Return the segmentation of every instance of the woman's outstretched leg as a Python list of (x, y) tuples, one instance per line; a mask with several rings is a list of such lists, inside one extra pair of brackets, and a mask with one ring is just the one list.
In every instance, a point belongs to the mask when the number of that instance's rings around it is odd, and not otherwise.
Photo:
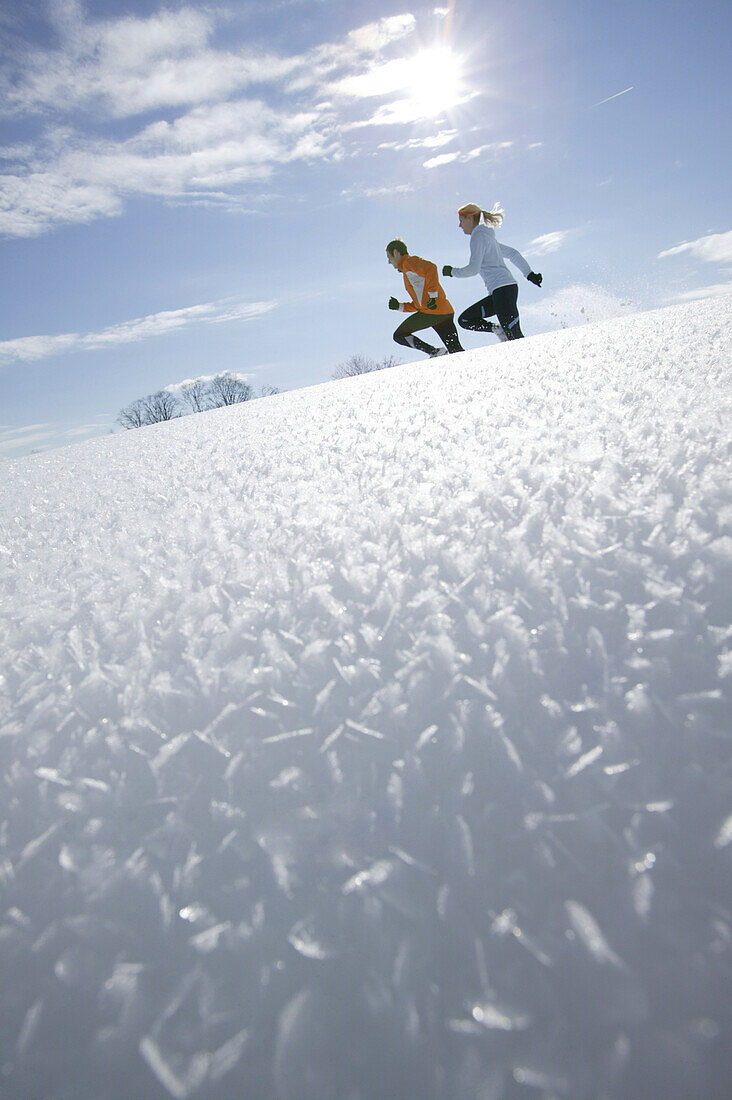
[(491, 332), (495, 331), (495, 325), (486, 319), (495, 315), (496, 311), (492, 294), (466, 309), (459, 317), (458, 324), (466, 330), (474, 331)]

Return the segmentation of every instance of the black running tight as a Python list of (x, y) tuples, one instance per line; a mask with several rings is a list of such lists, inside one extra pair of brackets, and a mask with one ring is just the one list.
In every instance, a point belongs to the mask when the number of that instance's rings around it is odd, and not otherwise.
[(518, 286), (514, 283), (494, 289), (492, 294), (471, 306), (460, 315), (458, 322), (461, 327), (468, 330), (489, 332), (493, 330), (492, 323), (486, 319), (496, 316), (508, 340), (522, 338), (523, 334), (520, 327), (517, 304), (518, 294)]
[(436, 348), (413, 334), (428, 327), (433, 328), (449, 352), (454, 353), (463, 351), (453, 319), (454, 314), (429, 315), (421, 312), (412, 312), (399, 326), (393, 334), (393, 338), (397, 343), (431, 354), (437, 352)]

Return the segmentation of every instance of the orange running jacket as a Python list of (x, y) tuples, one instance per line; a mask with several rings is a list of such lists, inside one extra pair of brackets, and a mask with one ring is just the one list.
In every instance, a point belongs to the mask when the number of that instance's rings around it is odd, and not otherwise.
[[(416, 256), (405, 255), (400, 259), (399, 268), (403, 275), (405, 287), (411, 298), (408, 302), (400, 304), (400, 310), (407, 313), (418, 311), (427, 314), (452, 314), (454, 310), (439, 282), (436, 264)], [(437, 299), (436, 310), (427, 309), (427, 301), (433, 297)]]

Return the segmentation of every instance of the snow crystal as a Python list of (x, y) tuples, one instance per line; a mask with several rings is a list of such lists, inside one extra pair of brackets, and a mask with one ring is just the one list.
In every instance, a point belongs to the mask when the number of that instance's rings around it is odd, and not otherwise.
[(613, 319), (623, 303), (574, 300), (571, 293), (552, 305), (557, 325), (575, 317), (580, 327), (286, 394), (2, 464), (0, 651), (0, 972), (3, 994), (0, 1093), (62, 1100), (127, 1100), (130, 1096), (274, 1100), (553, 1096), (681, 1098), (727, 1094), (730, 1062), (732, 781), (729, 766), (732, 670), (732, 503), (730, 488), (729, 299)]

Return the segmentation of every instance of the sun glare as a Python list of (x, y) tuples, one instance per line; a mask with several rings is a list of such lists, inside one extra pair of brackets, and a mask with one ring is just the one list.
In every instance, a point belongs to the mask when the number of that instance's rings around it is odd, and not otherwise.
[(403, 87), (416, 110), (424, 117), (433, 117), (457, 105), (463, 96), (460, 59), (448, 48), (437, 46), (423, 51), (412, 58), (403, 60), (404, 72)]
[(337, 87), (346, 94), (358, 98), (375, 96), (396, 98), (381, 107), (375, 117), (378, 121), (403, 122), (433, 118), (465, 101), (469, 96), (466, 92), (463, 73), (463, 59), (446, 46), (436, 45), (411, 56), (396, 58), (376, 66), (364, 73), (344, 78)]

